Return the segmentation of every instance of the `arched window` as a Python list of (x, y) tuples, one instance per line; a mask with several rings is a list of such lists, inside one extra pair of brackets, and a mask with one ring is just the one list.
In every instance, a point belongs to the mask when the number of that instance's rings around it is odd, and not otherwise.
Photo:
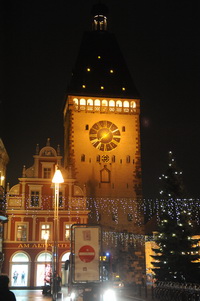
[(116, 106), (118, 107), (122, 107), (122, 101), (118, 100), (117, 99)]
[(94, 104), (96, 106), (100, 106), (100, 100), (99, 99), (95, 99)]
[(115, 107), (115, 101), (114, 100), (110, 100), (109, 103), (110, 108), (111, 107)]
[(131, 108), (136, 108), (136, 104), (135, 101), (131, 101), (131, 105), (130, 103)]
[(80, 105), (86, 105), (86, 100), (82, 98), (81, 100), (80, 98)]
[(87, 99), (87, 104), (88, 106), (92, 106), (93, 104), (93, 100), (91, 99)]
[(78, 99), (76, 98), (73, 99), (74, 104), (78, 105)]
[(108, 101), (106, 100), (102, 100), (102, 106), (108, 106)]
[(128, 101), (124, 101), (123, 103), (123, 107), (124, 107), (128, 108), (129, 106), (129, 102)]

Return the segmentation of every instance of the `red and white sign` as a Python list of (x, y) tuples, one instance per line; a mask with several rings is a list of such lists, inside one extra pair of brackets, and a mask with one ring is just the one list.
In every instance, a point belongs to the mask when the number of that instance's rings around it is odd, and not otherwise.
[(95, 251), (93, 247), (89, 245), (84, 245), (86, 246), (82, 246), (79, 250), (78, 255), (81, 261), (86, 262), (84, 263), (88, 263), (94, 260), (95, 256)]
[(72, 228), (72, 236), (74, 243), (72, 242), (73, 266), (72, 281), (76, 283), (83, 282), (94, 282), (101, 281), (100, 276), (100, 261), (101, 239), (101, 227), (98, 225), (94, 226), (82, 225), (74, 225)]

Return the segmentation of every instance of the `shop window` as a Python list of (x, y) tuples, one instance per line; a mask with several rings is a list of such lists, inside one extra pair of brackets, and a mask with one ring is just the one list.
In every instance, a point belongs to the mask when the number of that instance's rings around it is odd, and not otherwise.
[(27, 224), (17, 224), (16, 239), (18, 241), (27, 241)]
[(25, 253), (19, 252), (20, 253), (16, 253), (12, 258), (11, 263), (11, 286), (18, 287), (26, 286), (28, 285), (28, 281), (29, 263), (29, 258)]

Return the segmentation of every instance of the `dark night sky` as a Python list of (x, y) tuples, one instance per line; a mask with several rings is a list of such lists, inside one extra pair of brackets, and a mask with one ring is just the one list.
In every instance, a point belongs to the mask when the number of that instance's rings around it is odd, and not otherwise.
[[(185, 185), (191, 197), (200, 197), (199, 173), (200, 163), (200, 124), (197, 103), (199, 99), (199, 50), (197, 46), (199, 35), (197, 24), (197, 10), (191, 0), (174, 1), (120, 0), (104, 0), (110, 10), (109, 23), (109, 30), (115, 34), (136, 86), (141, 96), (141, 132), (143, 183), (144, 198), (150, 198), (158, 196), (158, 178), (166, 169), (169, 149), (173, 152), (178, 165), (183, 171)], [(7, 181), (12, 185), (17, 184), (24, 164), (28, 167), (32, 165), (36, 145), (45, 146), (47, 137), (51, 137), (51, 144), (54, 148), (59, 144), (63, 145), (63, 132), (62, 109), (65, 93), (84, 30), (91, 30), (91, 18), (90, 13), (92, 6), (98, 1), (86, 0), (71, 1), (65, 0), (44, 0), (36, 1), (24, 0), (11, 2), (7, 0), (2, 11), (3, 29), (1, 55), (3, 59), (1, 64), (3, 88), (0, 97), (1, 129), (0, 133), (10, 158), (7, 173)]]

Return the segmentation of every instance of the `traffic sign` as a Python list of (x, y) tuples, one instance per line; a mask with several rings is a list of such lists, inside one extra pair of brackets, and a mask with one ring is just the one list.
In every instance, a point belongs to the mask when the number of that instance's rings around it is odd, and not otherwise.
[(81, 261), (86, 262), (84, 263), (88, 263), (94, 260), (95, 256), (95, 251), (93, 247), (89, 245), (86, 245), (82, 246), (79, 250), (78, 255)]

